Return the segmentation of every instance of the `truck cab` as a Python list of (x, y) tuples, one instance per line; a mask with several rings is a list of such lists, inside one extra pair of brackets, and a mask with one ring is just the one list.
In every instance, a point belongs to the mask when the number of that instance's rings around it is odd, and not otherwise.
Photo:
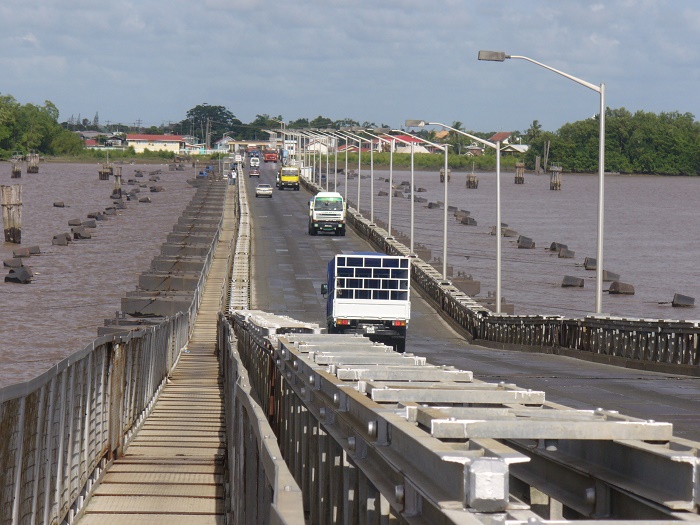
[(309, 212), (308, 233), (315, 236), (320, 232), (324, 232), (333, 233), (338, 236), (345, 236), (346, 230), (346, 204), (340, 193), (334, 192), (318, 192), (309, 202)]
[(279, 190), (282, 190), (286, 188), (290, 188), (296, 191), (298, 191), (300, 187), (300, 168), (297, 166), (283, 166), (278, 170), (276, 185)]

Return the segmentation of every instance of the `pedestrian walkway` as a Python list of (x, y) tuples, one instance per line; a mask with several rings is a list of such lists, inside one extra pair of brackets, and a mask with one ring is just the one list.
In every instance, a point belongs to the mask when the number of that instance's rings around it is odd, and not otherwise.
[[(226, 205), (222, 231), (205, 286), (199, 311), (191, 338), (151, 414), (125, 452), (109, 469), (78, 523), (82, 525), (204, 525), (225, 523), (224, 483), (225, 438), (222, 388), (216, 351), (217, 317), (221, 308), (222, 288), (227, 282), (227, 261), (236, 227), (233, 206)], [(235, 198), (235, 186), (228, 186), (227, 203)]]

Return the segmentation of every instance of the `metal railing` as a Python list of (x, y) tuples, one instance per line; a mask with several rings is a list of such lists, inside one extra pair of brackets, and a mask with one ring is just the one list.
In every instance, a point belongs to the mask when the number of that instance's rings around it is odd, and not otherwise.
[(0, 478), (0, 523), (22, 524), (70, 521), (83, 504), (93, 485), (101, 476), (108, 462), (122, 450), (149, 410), (163, 385), (169, 371), (169, 363), (175, 362), (181, 347), (178, 342), (187, 341), (188, 322), (184, 313), (157, 325), (143, 327), (125, 334), (97, 338), (87, 347), (65, 359), (34, 380), (0, 389)]
[[(106, 323), (102, 336), (32, 380), (0, 389), (0, 524), (72, 523), (111, 461), (121, 453), (150, 412), (171, 370), (176, 366), (181, 350), (186, 344), (193, 326), (204, 283), (213, 255), (211, 249), (202, 259), (203, 263), (198, 282), (191, 294), (191, 303), (185, 310), (165, 318), (132, 319), (120, 316)], [(198, 199), (206, 198), (207, 188), (193, 197), (191, 205), (199, 209)], [(214, 224), (219, 230), (220, 220)]]
[[(412, 260), (412, 276), (417, 288), (438, 310), (461, 327), (470, 339), (486, 345), (515, 349), (525, 347), (575, 355), (579, 352), (586, 353), (597, 361), (670, 373), (700, 376), (700, 321), (686, 321), (631, 319), (614, 317), (590, 316), (583, 318), (569, 318), (561, 316), (527, 316), (496, 314), (480, 304), (447, 281), (443, 281), (440, 274), (430, 265), (415, 256)], [(365, 239), (382, 252), (392, 254), (411, 255), (407, 247), (389, 235), (384, 229), (372, 224), (355, 209), (349, 208), (346, 221)], [(302, 185), (311, 192), (323, 191), (321, 187), (306, 179), (302, 179)]]
[[(260, 403), (265, 420), (274, 431), (279, 449), (300, 490), (308, 523), (442, 523), (463, 524), (579, 522), (640, 523), (698, 522), (699, 443), (673, 437), (671, 424), (637, 419), (606, 410), (576, 410), (546, 401), (544, 392), (522, 389), (513, 384), (477, 382), (470, 372), (428, 364), (424, 357), (397, 353), (360, 336), (319, 334), (318, 327), (269, 313), (246, 309), (230, 316), (238, 347), (230, 350), (248, 373), (239, 377), (229, 369), (226, 373)], [(283, 517), (299, 516), (297, 506)]]
[(218, 327), (218, 339), (224, 392), (227, 445), (227, 482), (230, 488), (228, 508), (228, 523), (305, 525), (301, 491), (284, 461), (274, 433), (265, 416), (265, 412), (253, 394), (248, 372), (241, 361), (237, 342), (231, 326), (224, 316), (220, 315)]

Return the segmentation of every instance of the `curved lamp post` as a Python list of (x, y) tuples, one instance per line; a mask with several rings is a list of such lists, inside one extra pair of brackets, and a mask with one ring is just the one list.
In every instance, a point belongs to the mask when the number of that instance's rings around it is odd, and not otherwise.
[[(357, 195), (357, 200), (356, 204), (358, 213), (360, 213), (361, 209), (360, 203), (361, 179), (361, 154), (363, 138), (345, 129), (341, 129), (340, 132), (347, 136), (349, 140), (352, 140), (358, 142), (358, 172)], [(347, 173), (346, 175), (346, 194), (347, 192)], [(346, 150), (346, 160), (347, 158), (347, 148)]]
[[(362, 130), (361, 132), (390, 145), (391, 150), (390, 157), (390, 181), (389, 204), (388, 232), (390, 238), (392, 237), (391, 230), (391, 217), (393, 190), (393, 144), (391, 140), (379, 136), (372, 133), (367, 130)], [(370, 184), (371, 199), (370, 200), (370, 222), (374, 225), (374, 182), (373, 159), (373, 153), (374, 149), (372, 145), (370, 149), (370, 154), (371, 158), (370, 163), (371, 167)]]
[[(335, 153), (334, 176), (334, 191), (337, 191), (337, 167), (338, 161), (337, 154), (338, 156), (337, 145), (339, 136), (337, 134), (337, 130), (333, 129), (317, 130), (329, 139), (332, 140), (333, 148)], [(330, 143), (328, 143), (327, 163), (326, 164), (327, 172), (327, 176), (326, 191), (329, 191), (329, 182), (328, 178), (329, 168), (329, 160), (330, 152), (329, 154)]]
[[(502, 252), (501, 248), (502, 244), (501, 209), (500, 180), (500, 142), (493, 143), (480, 138), (442, 123), (436, 122), (414, 121), (406, 121), (407, 128), (410, 122), (413, 127), (422, 127), (426, 125), (434, 125), (449, 129), (457, 133), (479, 142), (496, 150), (496, 198), (497, 202), (496, 211), (496, 236), (497, 240), (496, 255), (496, 313), (501, 313), (501, 296), (502, 282), (501, 278), (502, 270)], [(446, 171), (445, 179), (447, 182), (447, 168)]]
[[(415, 147), (414, 149), (415, 142), (411, 142), (411, 197), (410, 220), (410, 249), (411, 255), (414, 255), (414, 212), (415, 208), (414, 185), (414, 155)], [(392, 130), (392, 131), (401, 133), (421, 142), (428, 144), (439, 149), (443, 149), (442, 146), (415, 135), (402, 130)]]
[(601, 82), (598, 86), (544, 64), (525, 56), (508, 55), (503, 52), (479, 50), (478, 60), (503, 62), (507, 59), (519, 59), (527, 61), (560, 75), (596, 92), (600, 95), (599, 136), (599, 174), (598, 197), (597, 238), (596, 274), (595, 314), (600, 314), (602, 310), (603, 255), (604, 219), (604, 172), (605, 150), (605, 84)]
[(333, 142), (334, 155), (335, 159), (334, 164), (334, 191), (338, 192), (337, 191), (337, 180), (338, 158), (338, 139), (342, 138), (337, 135), (335, 129), (329, 128), (322, 131), (332, 138)]
[[(439, 147), (445, 152), (444, 167), (444, 207), (443, 230), (443, 280), (447, 282), (447, 229), (448, 207), (448, 193), (449, 179), (448, 156), (449, 145), (445, 144)], [(437, 123), (426, 122), (421, 120), (406, 120), (405, 125), (407, 127), (422, 127), (426, 125), (437, 125)]]

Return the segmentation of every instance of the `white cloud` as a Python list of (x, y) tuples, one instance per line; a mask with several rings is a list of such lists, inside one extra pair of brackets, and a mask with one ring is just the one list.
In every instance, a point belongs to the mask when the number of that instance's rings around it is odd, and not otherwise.
[[(193, 101), (225, 105), (244, 121), (260, 113), (276, 113), (291, 117), (325, 115), (399, 124), (415, 107), (418, 114), (466, 122), (475, 129), (518, 129), (538, 118), (549, 130), (590, 111), (590, 93), (522, 60), (490, 65), (476, 60), (477, 50), (490, 48), (528, 56), (595, 83), (606, 81), (611, 106), (624, 104), (666, 91), (665, 101), (648, 100), (648, 105), (676, 103), (678, 111), (700, 113), (691, 85), (697, 76), (700, 47), (700, 11), (692, 0), (676, 0), (672, 8), (662, 0), (617, 0), (586, 2), (576, 0), (482, 3), (446, 0), (438, 4), (421, 0), (362, 0), (352, 3), (342, 0), (207, 0), (195, 3), (188, 0), (126, 0), (114, 3), (98, 3), (91, 0), (3, 0), (0, 10), (0, 63), (12, 66), (1, 90), (23, 100), (25, 93), (36, 93), (35, 74), (21, 64), (42, 64), (43, 98), (62, 102), (61, 114), (99, 112), (107, 118), (180, 119)], [(100, 92), (91, 99), (85, 92)], [(88, 102), (102, 107), (81, 107)]]

